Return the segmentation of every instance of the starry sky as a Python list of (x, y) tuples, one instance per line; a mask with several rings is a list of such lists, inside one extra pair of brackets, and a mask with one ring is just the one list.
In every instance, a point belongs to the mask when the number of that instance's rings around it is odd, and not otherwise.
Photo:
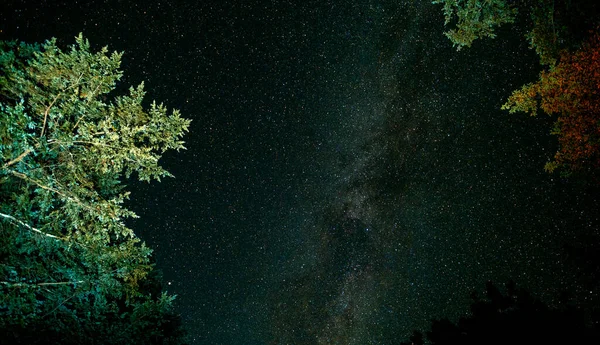
[(74, 36), (82, 31), (96, 49), (108, 44), (110, 50), (124, 51), (121, 90), (145, 80), (148, 101), (155, 99), (193, 120), (184, 152), (165, 154), (162, 163), (176, 178), (148, 184), (130, 183), (133, 196), (129, 206), (142, 218), (129, 222), (137, 234), (153, 248), (168, 291), (177, 295), (178, 307), (193, 344), (393, 344), (407, 339), (413, 329), (428, 327), (431, 318), (455, 318), (468, 312), (470, 291), (483, 289), (487, 279), (502, 284), (510, 279), (551, 303), (559, 291), (568, 290), (582, 303), (598, 303), (598, 292), (582, 285), (582, 275), (565, 254), (564, 245), (579, 242), (582, 234), (598, 234), (599, 218), (596, 195), (584, 186), (542, 171), (556, 149), (556, 139), (548, 133), (553, 120), (542, 116), (534, 118), (498, 110), (513, 90), (537, 78), (539, 62), (523, 38), (525, 31), (519, 25), (503, 28), (496, 39), (477, 41), (472, 48), (457, 52), (445, 36), (442, 9), (426, 0), (317, 0), (127, 1), (120, 0), (31, 2), (11, 0), (1, 9), (0, 38), (38, 42), (54, 36), (62, 46), (74, 43)]

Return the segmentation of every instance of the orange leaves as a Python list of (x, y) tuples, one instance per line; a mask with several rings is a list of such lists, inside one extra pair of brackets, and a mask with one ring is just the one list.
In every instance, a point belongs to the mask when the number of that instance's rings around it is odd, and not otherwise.
[(560, 62), (549, 70), (541, 73), (539, 81), (534, 84), (527, 84), (519, 90), (514, 91), (502, 108), (508, 110), (512, 113), (520, 111), (535, 115), (538, 108), (550, 115), (558, 115), (553, 134), (558, 136), (560, 147), (554, 158), (556, 160), (547, 166), (547, 170), (551, 171), (558, 167), (564, 168), (568, 171), (575, 171), (585, 167), (600, 168), (600, 34), (596, 33), (577, 52), (563, 52), (560, 57)]
[(502, 109), (509, 110), (510, 114), (519, 111), (528, 113), (533, 116), (537, 115), (538, 104), (537, 100), (537, 96), (540, 92), (539, 90), (540, 86), (537, 84), (530, 84), (525, 85), (519, 90), (514, 91), (507, 101), (502, 107)]

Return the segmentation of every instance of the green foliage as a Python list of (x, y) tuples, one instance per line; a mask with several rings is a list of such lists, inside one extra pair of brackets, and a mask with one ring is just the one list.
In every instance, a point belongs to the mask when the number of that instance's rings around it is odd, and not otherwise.
[(581, 52), (587, 46), (580, 41), (598, 29), (599, 22), (597, 14), (600, 7), (597, 2), (579, 1), (558, 2), (551, 0), (520, 0), (516, 1), (498, 0), (433, 0), (434, 4), (443, 4), (446, 24), (456, 23), (456, 28), (445, 33), (457, 48), (469, 47), (475, 39), (483, 37), (495, 37), (494, 29), (501, 24), (514, 22), (518, 11), (530, 17), (530, 29), (526, 36), (531, 49), (535, 50), (540, 59), (540, 64), (546, 66), (537, 83), (529, 83), (514, 92), (501, 108), (512, 112), (524, 112), (536, 116), (539, 107), (546, 113), (559, 115), (551, 133), (559, 136), (560, 151), (555, 154), (554, 161), (547, 163), (544, 169), (550, 172), (560, 169), (563, 175), (569, 175), (574, 172), (594, 177), (600, 167), (598, 138), (597, 75), (597, 52), (588, 50)]
[(176, 342), (180, 334), (166, 334), (160, 323), (172, 318), (172, 296), (149, 294), (141, 288), (152, 271), (151, 252), (124, 223), (125, 218), (137, 216), (123, 205), (129, 194), (121, 183), (122, 179), (136, 172), (140, 182), (171, 175), (157, 163), (166, 150), (184, 148), (181, 138), (191, 121), (181, 118), (177, 109), (169, 114), (164, 106), (153, 102), (147, 111), (142, 105), (144, 94), (143, 85), (130, 89), (129, 94), (108, 99), (122, 75), (120, 68), (121, 53), (108, 54), (106, 46), (96, 53), (91, 52), (89, 42), (80, 35), (68, 51), (61, 51), (53, 38), (40, 46), (11, 42), (0, 42), (0, 324), (1, 338), (27, 334), (28, 344), (36, 341), (32, 334), (56, 337), (56, 343), (82, 343), (91, 338), (98, 343), (155, 343)]
[(553, 66), (556, 62), (559, 51), (559, 32), (563, 32), (564, 28), (555, 26), (554, 15), (554, 2), (539, 0), (536, 7), (531, 8), (531, 18), (533, 22), (533, 27), (531, 31), (525, 35), (530, 44), (530, 48), (535, 50), (540, 58), (540, 64), (545, 65)]
[(581, 31), (581, 28), (576, 28), (577, 24), (571, 22), (574, 18), (583, 19), (578, 17), (581, 11), (579, 2), (562, 2), (558, 4), (552, 0), (521, 0), (517, 1), (497, 0), (433, 0), (433, 4), (444, 4), (445, 25), (452, 24), (456, 27), (444, 33), (459, 50), (464, 47), (470, 47), (475, 39), (487, 37), (492, 38), (496, 36), (495, 29), (503, 24), (514, 23), (519, 12), (526, 14), (530, 17), (530, 30), (525, 36), (531, 47), (539, 55), (541, 64), (551, 66), (555, 64), (560, 50), (568, 47), (569, 43), (567, 38), (575, 33), (570, 31)]
[(444, 5), (443, 11), (446, 25), (456, 21), (456, 28), (448, 30), (445, 34), (459, 51), (462, 47), (470, 47), (474, 40), (485, 37), (496, 38), (495, 28), (506, 23), (513, 23), (517, 13), (517, 9), (511, 5), (507, 4), (505, 0), (433, 0), (432, 3)]

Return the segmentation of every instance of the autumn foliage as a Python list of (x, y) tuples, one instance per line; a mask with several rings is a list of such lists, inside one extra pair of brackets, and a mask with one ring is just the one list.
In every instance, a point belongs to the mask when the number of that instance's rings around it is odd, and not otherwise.
[(558, 135), (559, 149), (554, 156), (554, 160), (546, 165), (545, 169), (551, 172), (558, 169), (567, 174), (578, 171), (592, 169), (596, 171), (600, 168), (600, 34), (596, 33), (577, 52), (563, 52), (558, 63), (548, 71), (543, 71), (538, 81), (524, 86), (519, 90), (514, 91), (502, 108), (507, 109), (512, 113), (522, 111), (534, 116), (540, 108), (545, 114), (558, 116), (552, 134)]

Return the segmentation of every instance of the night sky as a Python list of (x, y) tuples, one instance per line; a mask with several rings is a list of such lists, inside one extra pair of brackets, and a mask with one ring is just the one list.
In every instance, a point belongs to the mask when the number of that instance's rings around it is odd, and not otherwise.
[(525, 30), (517, 25), (500, 29), (497, 39), (477, 40), (472, 48), (455, 51), (445, 35), (442, 9), (429, 1), (373, 0), (306, 0), (138, 1), (10, 1), (1, 8), (0, 38), (38, 42), (54, 36), (63, 47), (74, 43), (74, 36), (82, 31), (96, 49), (107, 44), (110, 50), (124, 51), (122, 90), (145, 80), (148, 104), (153, 98), (193, 120), (184, 151), (165, 154), (161, 164), (177, 178), (149, 184), (129, 182), (133, 195), (130, 206), (141, 218), (129, 223), (138, 235), (153, 249), (168, 291), (177, 294), (178, 307), (194, 344), (388, 344), (407, 339), (413, 329), (428, 327), (431, 318), (455, 318), (468, 312), (471, 290), (482, 290), (487, 280), (501, 284), (511, 280), (552, 304), (561, 290), (569, 290), (579, 303), (598, 303), (598, 291), (585, 288), (583, 275), (565, 253), (563, 246), (580, 242), (582, 234), (597, 234), (600, 222), (596, 196), (579, 184), (542, 171), (556, 150), (556, 138), (548, 134), (553, 120), (545, 116), (533, 117), (498, 110), (513, 90), (536, 79), (540, 64), (523, 37)]

